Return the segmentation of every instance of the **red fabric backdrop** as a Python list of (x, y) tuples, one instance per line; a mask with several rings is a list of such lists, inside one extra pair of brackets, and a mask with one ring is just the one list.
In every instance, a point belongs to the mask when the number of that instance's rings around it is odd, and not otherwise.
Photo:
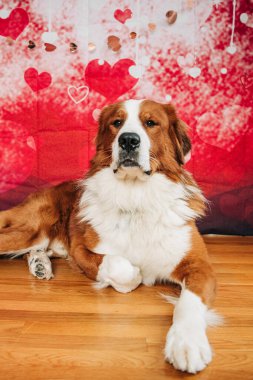
[[(191, 157), (186, 166), (193, 174), (210, 201), (208, 216), (199, 224), (202, 232), (237, 234), (253, 234), (253, 189), (252, 185), (253, 161), (252, 99), (253, 81), (252, 61), (253, 27), (253, 2), (249, 0), (233, 1), (204, 0), (156, 1), (73, 0), (69, 1), (7, 0), (0, 5), (0, 205), (4, 209), (18, 203), (28, 194), (42, 187), (81, 177), (88, 169), (90, 159), (94, 153), (94, 138), (97, 128), (97, 119), (100, 109), (105, 105), (116, 100), (131, 98), (150, 98), (163, 102), (170, 101), (177, 107), (179, 115), (189, 124), (193, 145)], [(176, 12), (172, 18), (165, 18), (169, 10)]]

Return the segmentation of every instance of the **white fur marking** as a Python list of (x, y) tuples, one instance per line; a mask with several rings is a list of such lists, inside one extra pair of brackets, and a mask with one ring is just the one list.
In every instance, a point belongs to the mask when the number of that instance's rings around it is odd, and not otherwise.
[(166, 359), (177, 369), (191, 373), (195, 373), (204, 369), (210, 362), (212, 358), (212, 352), (206, 335), (207, 319), (207, 307), (203, 303), (199, 297), (187, 289), (183, 289), (174, 310), (173, 320), (173, 324), (168, 333), (166, 341), (165, 352)]
[(103, 288), (110, 285), (116, 290), (123, 293), (127, 293), (133, 290), (138, 287), (142, 280), (139, 269), (131, 264), (128, 260), (123, 257), (119, 256), (108, 256), (110, 255), (104, 257), (103, 261), (99, 268), (99, 271), (97, 277), (98, 285), (95, 287), (99, 288)]
[(56, 239), (52, 241), (49, 246), (49, 250), (50, 248), (55, 254), (56, 255), (61, 257), (64, 258), (68, 257), (68, 252), (65, 247), (59, 240)]
[[(142, 170), (137, 173), (139, 177), (145, 176), (143, 172), (150, 171), (150, 156), (149, 158), (150, 142), (149, 137), (145, 131), (139, 118), (140, 105), (144, 100), (128, 100), (123, 103), (125, 109), (127, 113), (127, 118), (112, 146), (112, 168), (117, 170), (117, 164), (119, 157), (119, 147), (118, 140), (121, 134), (127, 132), (133, 132), (138, 134), (141, 141), (139, 151), (139, 158), (138, 162)], [(129, 175), (134, 173), (128, 168), (124, 168), (120, 170), (129, 173)]]
[(126, 258), (134, 265), (141, 269), (144, 283), (151, 285), (157, 280), (168, 279), (170, 274), (179, 263), (191, 247), (191, 230), (186, 222), (197, 215), (188, 207), (187, 200), (188, 192), (182, 184), (172, 182), (164, 175), (157, 173), (150, 176), (146, 181), (134, 180), (120, 180), (116, 178), (111, 168), (106, 168), (84, 181), (85, 190), (81, 198), (79, 207), (80, 209), (79, 216), (81, 220), (90, 223), (98, 234), (101, 240), (93, 252), (110, 255), (120, 255)]

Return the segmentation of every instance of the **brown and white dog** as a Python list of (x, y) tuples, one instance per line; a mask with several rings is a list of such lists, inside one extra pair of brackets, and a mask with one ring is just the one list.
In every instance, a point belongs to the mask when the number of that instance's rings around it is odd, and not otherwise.
[(175, 368), (192, 373), (202, 370), (211, 360), (212, 355), (206, 332), (207, 324), (215, 321), (215, 315), (208, 309), (215, 297), (215, 277), (209, 261), (205, 245), (195, 225), (195, 219), (204, 214), (205, 203), (201, 192), (189, 173), (183, 169), (184, 157), (190, 149), (190, 142), (186, 132), (186, 126), (177, 116), (173, 107), (146, 100), (130, 100), (111, 105), (102, 111), (99, 121), (99, 130), (96, 143), (97, 150), (89, 171), (84, 180), (77, 183), (69, 182), (31, 195), (20, 205), (12, 209), (0, 213), (0, 253), (12, 253), (19, 255), (29, 251), (28, 261), (31, 273), (40, 278), (52, 278), (51, 264), (49, 258), (53, 251), (57, 255), (70, 257), (77, 266), (91, 279), (97, 281), (98, 289), (110, 286), (123, 293), (130, 292), (141, 284), (150, 286), (157, 281), (171, 281), (181, 285), (182, 289), (180, 297), (175, 303), (173, 322), (166, 339), (165, 357)]

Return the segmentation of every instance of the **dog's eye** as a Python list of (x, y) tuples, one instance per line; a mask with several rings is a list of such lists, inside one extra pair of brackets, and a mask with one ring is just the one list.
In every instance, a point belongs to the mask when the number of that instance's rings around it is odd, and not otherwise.
[(153, 127), (157, 124), (152, 120), (148, 120), (145, 122), (146, 126), (151, 127)]
[(122, 120), (118, 119), (116, 119), (112, 124), (117, 128), (119, 128), (122, 124), (123, 123)]

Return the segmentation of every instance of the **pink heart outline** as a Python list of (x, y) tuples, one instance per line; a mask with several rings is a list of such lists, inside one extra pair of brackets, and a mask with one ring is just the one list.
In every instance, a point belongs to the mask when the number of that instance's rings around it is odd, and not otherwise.
[[(73, 85), (69, 85), (68, 88), (68, 94), (71, 99), (75, 104), (79, 104), (80, 103), (86, 99), (89, 93), (89, 87), (84, 85), (77, 87)], [(74, 94), (71, 94), (71, 90), (73, 89), (77, 92), (82, 89), (86, 89), (86, 93), (79, 99), (76, 99), (74, 96)]]

